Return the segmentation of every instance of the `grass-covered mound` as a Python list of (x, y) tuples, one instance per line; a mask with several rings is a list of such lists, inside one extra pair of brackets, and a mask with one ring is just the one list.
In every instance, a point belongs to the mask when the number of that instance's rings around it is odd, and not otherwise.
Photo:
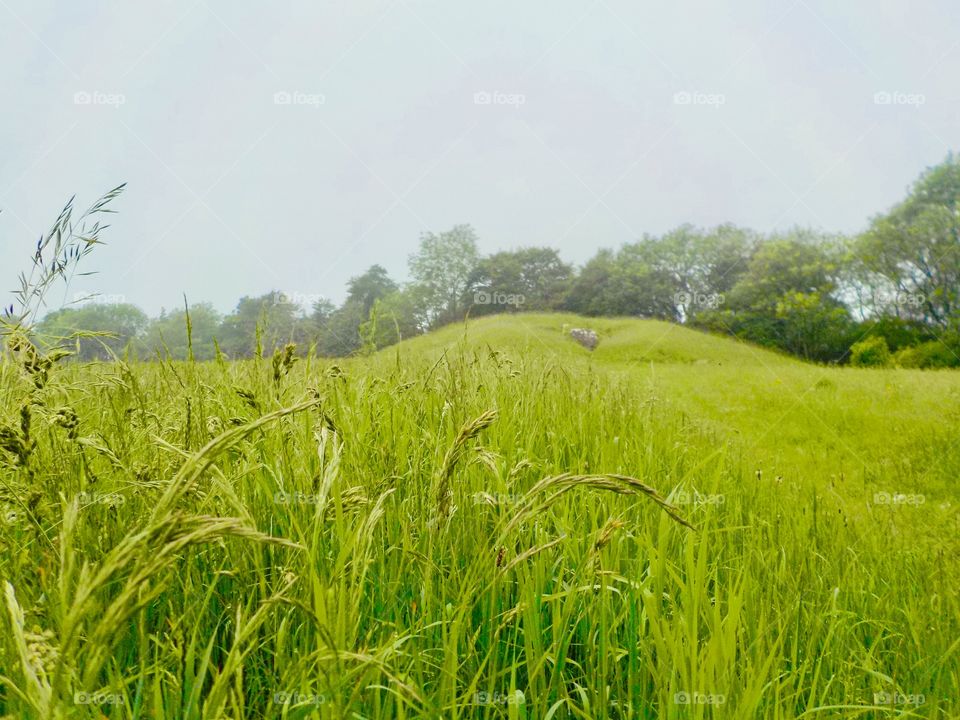
[[(958, 377), (947, 372), (826, 368), (807, 365), (743, 344), (655, 322), (522, 315), (485, 318), (403, 343), (371, 357), (338, 363), (285, 358), (241, 363), (52, 366), (25, 360), (0, 364), (0, 572), (7, 594), (0, 635), (0, 713), (11, 717), (642, 718), (954, 717), (960, 714), (958, 523), (956, 511)], [(597, 329), (601, 343), (593, 353), (570, 340), (567, 330), (577, 326)]]

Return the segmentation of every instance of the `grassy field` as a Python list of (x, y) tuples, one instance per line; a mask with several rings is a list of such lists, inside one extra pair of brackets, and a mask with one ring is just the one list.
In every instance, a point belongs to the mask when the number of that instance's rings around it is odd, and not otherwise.
[[(0, 574), (5, 596), (0, 623), (0, 717), (27, 718), (789, 718), (960, 718), (960, 518), (956, 509), (960, 464), (960, 373), (816, 367), (743, 344), (652, 321), (520, 315), (484, 317), (351, 361), (268, 359), (259, 362), (54, 365), (33, 357), (0, 364)], [(595, 327), (602, 341), (592, 353), (568, 338), (570, 326)]]

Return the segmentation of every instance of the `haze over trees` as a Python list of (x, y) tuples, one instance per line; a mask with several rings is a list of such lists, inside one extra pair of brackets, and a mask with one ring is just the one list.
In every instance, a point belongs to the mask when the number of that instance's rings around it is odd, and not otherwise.
[(140, 358), (163, 357), (209, 359), (219, 352), (230, 358), (272, 353), (291, 342), (325, 356), (344, 356), (377, 349), (469, 316), (528, 311), (570, 311), (589, 316), (629, 316), (662, 319), (733, 336), (815, 361), (935, 367), (960, 365), (960, 213), (960, 162), (950, 154), (943, 163), (924, 172), (901, 203), (874, 218), (861, 236), (847, 237), (801, 228), (765, 235), (729, 224), (707, 229), (684, 225), (661, 236), (647, 236), (614, 249), (601, 249), (580, 268), (572, 267), (550, 247), (527, 247), (481, 255), (473, 227), (461, 224), (441, 233), (426, 232), (409, 260), (409, 282), (400, 283), (378, 264), (350, 280), (345, 301), (338, 307), (323, 298), (306, 307), (279, 290), (257, 297), (242, 297), (232, 312), (222, 317), (209, 303), (194, 304), (151, 319), (133, 305), (91, 303), (50, 312), (39, 325), (40, 334), (54, 341), (82, 330), (86, 335), (71, 340), (81, 359), (105, 358), (132, 349)]

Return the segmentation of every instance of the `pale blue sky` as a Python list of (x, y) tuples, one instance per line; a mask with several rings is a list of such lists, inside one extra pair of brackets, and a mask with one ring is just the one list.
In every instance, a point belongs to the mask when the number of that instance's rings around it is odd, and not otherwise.
[(0, 284), (11, 289), (36, 240), (72, 193), (82, 206), (121, 181), (130, 183), (106, 240), (87, 266), (100, 274), (71, 290), (125, 298), (152, 313), (180, 304), (181, 292), (229, 311), (239, 296), (278, 289), (293, 295), (342, 299), (346, 280), (376, 261), (401, 280), (421, 232), (471, 222), (485, 252), (533, 244), (557, 247), (568, 261), (582, 263), (596, 251), (689, 222), (706, 226), (730, 221), (765, 231), (797, 224), (853, 233), (901, 197), (917, 174), (960, 144), (960, 4), (953, 2), (786, 0), (631, 2), (627, 0), (456, 3), (421, 0), (259, 3), (166, 0), (159, 3), (0, 0)]

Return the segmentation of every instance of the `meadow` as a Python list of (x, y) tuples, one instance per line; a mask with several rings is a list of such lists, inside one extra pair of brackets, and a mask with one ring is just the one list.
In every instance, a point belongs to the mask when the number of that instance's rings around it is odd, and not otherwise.
[[(0, 687), (0, 717), (9, 718), (691, 718), (960, 718), (960, 520), (956, 485), (960, 472), (960, 373), (820, 366), (660, 321), (518, 314), (458, 323), (368, 356), (335, 361), (285, 352), (252, 361), (74, 363), (22, 347), (0, 364)], [(571, 341), (568, 330), (595, 328), (601, 344), (592, 352)]]

